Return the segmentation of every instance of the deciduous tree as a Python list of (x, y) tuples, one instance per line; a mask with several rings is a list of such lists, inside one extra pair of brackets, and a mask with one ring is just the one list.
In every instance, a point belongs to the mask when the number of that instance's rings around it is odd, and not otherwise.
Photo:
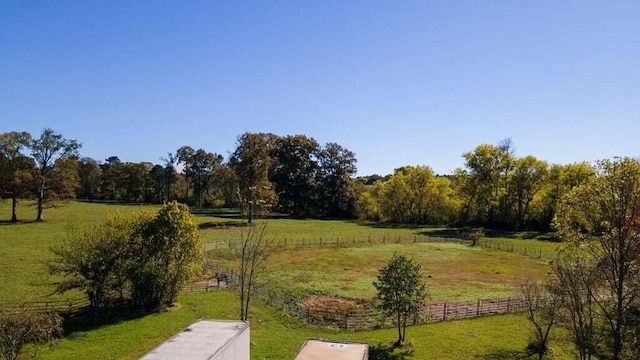
[(273, 253), (276, 249), (273, 239), (267, 237), (266, 233), (267, 227), (267, 222), (263, 221), (240, 228), (239, 236), (235, 239), (229, 240), (229, 246), (233, 254), (236, 261), (237, 275), (236, 284), (238, 291), (240, 303), (240, 320), (247, 321), (250, 303), (255, 287), (255, 281), (264, 263)]
[(18, 221), (16, 212), (18, 197), (24, 188), (23, 182), (24, 172), (29, 170), (32, 161), (25, 156), (24, 152), (31, 144), (31, 135), (27, 132), (9, 132), (0, 134), (0, 158), (4, 159), (4, 172), (7, 178), (5, 182), (11, 195), (12, 203), (12, 213), (11, 222)]
[(51, 129), (44, 129), (40, 137), (31, 141), (31, 145), (32, 155), (35, 160), (38, 174), (37, 179), (37, 204), (38, 208), (36, 221), (43, 221), (43, 205), (45, 198), (45, 193), (47, 186), (48, 178), (53, 169), (53, 165), (59, 160), (63, 160), (76, 154), (81, 145), (76, 140), (66, 139), (60, 134), (56, 133)]
[(251, 223), (257, 209), (273, 205), (276, 201), (276, 195), (273, 188), (273, 185), (268, 179), (269, 170), (273, 161), (270, 152), (274, 135), (260, 133), (256, 134), (250, 133), (245, 133), (238, 138), (236, 149), (230, 158), (229, 163), (236, 173), (239, 184), (239, 190), (241, 201), (247, 215), (249, 224)]
[(597, 175), (587, 183), (574, 189), (565, 197), (555, 218), (554, 223), (562, 238), (589, 252), (593, 258), (594, 266), (607, 289), (604, 296), (595, 298), (608, 325), (611, 336), (611, 353), (613, 359), (621, 359), (625, 343), (625, 336), (628, 332), (628, 316), (630, 311), (640, 299), (640, 163), (636, 159), (624, 158), (613, 160), (604, 160), (597, 163)]
[(529, 345), (529, 349), (538, 355), (538, 359), (542, 360), (544, 355), (548, 352), (548, 343), (551, 330), (559, 319), (559, 307), (564, 299), (561, 297), (548, 296), (547, 287), (532, 279), (527, 279), (519, 285), (519, 295), (524, 301), (526, 308), (526, 316), (533, 328), (533, 340)]
[(397, 326), (398, 336), (396, 345), (402, 345), (405, 340), (407, 322), (408, 316), (417, 316), (423, 305), (426, 297), (426, 286), (422, 279), (423, 278), (420, 264), (401, 254), (395, 254), (384, 267), (380, 269), (377, 279), (373, 284), (377, 291), (377, 297), (380, 301), (380, 307), (386, 314), (393, 317)]

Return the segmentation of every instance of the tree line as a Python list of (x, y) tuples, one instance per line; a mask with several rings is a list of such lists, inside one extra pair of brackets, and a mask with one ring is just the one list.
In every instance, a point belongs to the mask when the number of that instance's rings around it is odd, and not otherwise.
[(114, 155), (102, 161), (79, 155), (81, 144), (76, 140), (68, 139), (51, 129), (45, 129), (37, 139), (27, 132), (9, 132), (0, 134), (0, 197), (12, 200), (12, 222), (18, 221), (16, 204), (21, 199), (38, 199), (38, 221), (42, 220), (44, 203), (51, 200), (74, 199), (97, 201), (160, 203), (176, 200), (197, 207), (240, 207), (251, 219), (255, 213), (266, 210), (301, 216), (354, 217), (356, 196), (353, 179), (356, 172), (356, 161), (354, 153), (336, 143), (328, 143), (322, 146), (314, 139), (303, 135), (283, 136), (268, 133), (245, 133), (238, 137), (236, 148), (226, 161), (222, 155), (185, 145), (161, 158), (161, 163), (141, 162), (124, 162)]
[(251, 219), (253, 215), (265, 210), (302, 217), (356, 218), (382, 222), (486, 227), (514, 230), (549, 230), (560, 201), (571, 189), (587, 182), (596, 174), (593, 166), (585, 162), (564, 165), (551, 164), (532, 155), (517, 157), (509, 138), (495, 145), (481, 144), (472, 151), (462, 154), (464, 165), (449, 176), (437, 175), (429, 166), (405, 166), (395, 169), (393, 174), (355, 177), (357, 160), (353, 152), (336, 143), (319, 144), (315, 139), (302, 135), (281, 136), (270, 133), (244, 133), (238, 137), (235, 150), (227, 158), (217, 153), (185, 145), (161, 158), (159, 163), (145, 162), (124, 162), (114, 155), (102, 161), (79, 155), (79, 141), (67, 139), (50, 129), (45, 129), (37, 139), (26, 132), (12, 132), (0, 134), (0, 197), (13, 199), (12, 221), (16, 221), (15, 203), (21, 198), (38, 199), (38, 220), (42, 220), (42, 204), (48, 200), (71, 199), (100, 201), (161, 203), (175, 200), (197, 207), (238, 207)]
[(513, 230), (550, 230), (561, 199), (572, 189), (587, 182), (596, 175), (595, 167), (585, 162), (564, 165), (548, 163), (533, 156), (517, 157), (509, 139), (497, 145), (481, 144), (472, 151), (463, 154), (464, 167), (457, 169), (452, 176), (437, 176), (429, 166), (407, 166), (396, 169), (394, 174), (384, 177), (361, 178), (364, 188), (357, 201), (357, 215), (363, 219), (387, 222), (466, 226), (477, 226)]

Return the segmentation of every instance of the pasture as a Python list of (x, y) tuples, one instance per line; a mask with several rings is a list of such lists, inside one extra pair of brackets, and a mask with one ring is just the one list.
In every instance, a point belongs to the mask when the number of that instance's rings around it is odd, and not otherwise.
[[(176, 307), (165, 312), (125, 321), (118, 321), (95, 328), (76, 330), (60, 341), (53, 350), (44, 347), (38, 348), (40, 357), (45, 360), (80, 359), (137, 359), (195, 320), (202, 318), (236, 319), (235, 294), (230, 291), (215, 291), (208, 293), (191, 293), (182, 295)], [(524, 352), (528, 339), (528, 323), (521, 315), (503, 315), (409, 327), (407, 331), (408, 341), (412, 344), (413, 356), (406, 359), (424, 360), (437, 359), (471, 359), (484, 360), (507, 359), (534, 359)], [(390, 341), (395, 338), (395, 328), (353, 332), (308, 326), (278, 309), (266, 305), (257, 298), (249, 315), (251, 327), (251, 358), (265, 360), (293, 359), (297, 351), (307, 338), (320, 338), (370, 343), (372, 355), (377, 353), (378, 359), (392, 359), (384, 356)], [(570, 347), (565, 341), (554, 341), (551, 345), (554, 356), (547, 359), (567, 360), (574, 358)], [(556, 338), (565, 339), (566, 334), (558, 330)]]
[[(545, 261), (517, 254), (450, 243), (362, 244), (347, 244), (322, 246), (285, 246), (269, 260), (264, 276), (260, 280), (281, 291), (301, 297), (314, 293), (368, 299), (374, 296), (372, 283), (378, 270), (394, 252), (406, 252), (422, 264), (429, 289), (429, 300), (459, 300), (509, 296), (513, 294), (515, 282), (526, 276), (542, 277), (546, 271)], [(145, 209), (157, 209), (157, 206), (98, 204), (75, 202), (57, 204), (45, 210), (43, 223), (34, 223), (35, 207), (32, 202), (22, 201), (18, 213), (21, 222), (12, 225), (4, 220), (10, 218), (10, 202), (0, 202), (0, 304), (41, 300), (74, 299), (82, 294), (51, 295), (54, 279), (48, 274), (47, 263), (51, 260), (50, 247), (65, 240), (69, 229), (100, 223), (108, 213), (118, 211), (124, 214)], [(136, 359), (198, 318), (237, 319), (236, 298), (234, 292), (221, 290), (208, 293), (187, 293), (180, 296), (177, 305), (165, 312), (132, 319), (119, 319), (97, 326), (73, 322), (67, 324), (67, 334), (53, 351), (44, 347), (37, 349), (42, 359), (88, 358), (113, 359)], [(410, 327), (408, 331), (409, 340), (413, 345), (415, 359), (499, 359), (506, 358), (529, 359), (523, 351), (528, 341), (528, 324), (522, 315), (504, 315)], [(305, 339), (312, 337), (367, 342), (380, 354), (395, 336), (394, 328), (369, 331), (348, 331), (310, 326), (280, 309), (269, 306), (256, 297), (250, 316), (253, 359), (291, 359)], [(384, 225), (337, 220), (311, 220), (275, 218), (268, 222), (268, 235), (283, 244), (286, 239), (346, 239), (448, 234), (450, 230), (438, 228)], [(238, 236), (242, 221), (235, 212), (227, 211), (197, 211), (193, 212), (205, 242), (217, 243)], [(559, 341), (552, 344), (555, 359), (568, 359), (573, 357), (564, 332), (557, 331)], [(553, 251), (558, 244), (535, 240), (506, 238), (496, 239), (505, 244), (532, 244)], [(211, 260), (222, 266), (230, 264), (229, 254), (220, 248), (207, 252)], [(36, 347), (25, 351), (26, 358)]]
[[(375, 289), (372, 284), (381, 268), (394, 253), (405, 253), (421, 264), (423, 268), (424, 281), (428, 286), (428, 300), (444, 300), (453, 301), (508, 297), (513, 296), (518, 282), (527, 277), (539, 278), (544, 277), (548, 269), (547, 263), (530, 257), (453, 243), (418, 243), (396, 244), (361, 245), (293, 246), (287, 247), (272, 256), (266, 264), (264, 275), (259, 281), (272, 288), (300, 298), (312, 294), (334, 295), (347, 298), (368, 299), (375, 297)], [(218, 249), (207, 252), (211, 262), (223, 267), (232, 265), (228, 249)]]

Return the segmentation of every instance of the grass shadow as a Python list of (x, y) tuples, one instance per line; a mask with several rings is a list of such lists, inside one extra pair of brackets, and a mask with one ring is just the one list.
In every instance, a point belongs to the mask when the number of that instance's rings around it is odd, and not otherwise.
[(0, 220), (0, 226), (15, 226), (31, 224), (38, 223), (37, 221), (33, 220), (20, 220), (13, 222), (10, 220)]
[(531, 358), (529, 353), (525, 351), (513, 351), (499, 350), (494, 352), (476, 357), (476, 359), (481, 360), (527, 360)]
[(369, 221), (355, 220), (346, 220), (347, 222), (355, 224), (360, 226), (373, 228), (380, 229), (441, 229), (442, 226), (433, 225), (415, 224), (393, 223), (386, 223)]
[(198, 228), (201, 229), (216, 229), (235, 228), (246, 227), (250, 225), (245, 221), (221, 221), (223, 222), (209, 221), (211, 222), (207, 222), (198, 224)]
[(504, 238), (526, 240), (536, 240), (554, 242), (558, 242), (562, 241), (553, 233), (533, 231), (513, 231), (501, 230), (485, 229), (483, 236), (489, 238)]
[(126, 308), (121, 308), (117, 309), (106, 310), (97, 313), (87, 312), (68, 314), (64, 316), (63, 328), (64, 336), (66, 337), (73, 338), (75, 333), (81, 333), (97, 329), (102, 327), (142, 318), (148, 315), (152, 314), (152, 312), (146, 312), (136, 311)]
[(382, 344), (381, 342), (377, 344), (369, 347), (369, 360), (403, 360), (408, 359), (413, 357), (414, 351), (413, 349), (402, 349), (396, 348)]

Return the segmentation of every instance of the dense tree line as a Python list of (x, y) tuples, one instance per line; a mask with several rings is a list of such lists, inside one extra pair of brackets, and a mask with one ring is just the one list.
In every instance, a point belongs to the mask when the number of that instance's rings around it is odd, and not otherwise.
[(515, 230), (549, 230), (560, 200), (572, 189), (589, 181), (596, 173), (593, 167), (586, 162), (564, 165), (550, 164), (533, 156), (518, 157), (514, 155), (510, 141), (497, 145), (481, 144), (472, 151), (462, 154), (465, 161), (464, 167), (457, 170), (452, 177), (436, 176), (429, 167), (403, 167), (396, 170), (393, 175), (383, 178), (378, 176), (374, 182), (362, 177), (365, 189), (357, 201), (358, 217), (370, 220), (403, 223), (433, 224), (477, 226)]
[(257, 211), (273, 210), (297, 216), (354, 217), (357, 194), (355, 185), (356, 157), (351, 151), (335, 143), (322, 146), (315, 140), (302, 135), (288, 136), (260, 133), (246, 133), (239, 136), (235, 150), (227, 161), (219, 154), (185, 145), (161, 159), (160, 165), (149, 162), (124, 162), (114, 155), (101, 161), (79, 155), (80, 143), (66, 138), (50, 129), (45, 129), (39, 138), (33, 138), (28, 132), (12, 132), (0, 134), (0, 197), (13, 200), (12, 221), (17, 221), (16, 206), (18, 199), (31, 198), (38, 200), (38, 220), (42, 220), (43, 203), (51, 200), (72, 199), (97, 201), (160, 203), (175, 200), (197, 207), (239, 207), (251, 216)]
[[(218, 153), (185, 145), (166, 155), (159, 163), (145, 162), (122, 162), (118, 156), (110, 156), (102, 161), (79, 156), (80, 143), (64, 138), (50, 129), (45, 129), (37, 139), (26, 132), (0, 133), (0, 196), (16, 203), (21, 198), (38, 199), (40, 221), (43, 204), (54, 199), (77, 199), (97, 201), (160, 203), (175, 200), (197, 207), (238, 207), (251, 219), (255, 214), (268, 210), (301, 217), (358, 218), (382, 222), (471, 226), (520, 230), (549, 230), (560, 200), (572, 189), (586, 182), (596, 174), (589, 163), (550, 164), (531, 155), (522, 157), (515, 156), (510, 139), (495, 145), (481, 144), (472, 151), (463, 154), (464, 165), (449, 176), (436, 175), (429, 166), (404, 166), (385, 176), (375, 175), (355, 178), (357, 161), (354, 153), (336, 143), (319, 144), (315, 139), (302, 135), (281, 136), (269, 133), (245, 133), (238, 137), (235, 149), (227, 159)], [(15, 210), (11, 220), (17, 221)]]

